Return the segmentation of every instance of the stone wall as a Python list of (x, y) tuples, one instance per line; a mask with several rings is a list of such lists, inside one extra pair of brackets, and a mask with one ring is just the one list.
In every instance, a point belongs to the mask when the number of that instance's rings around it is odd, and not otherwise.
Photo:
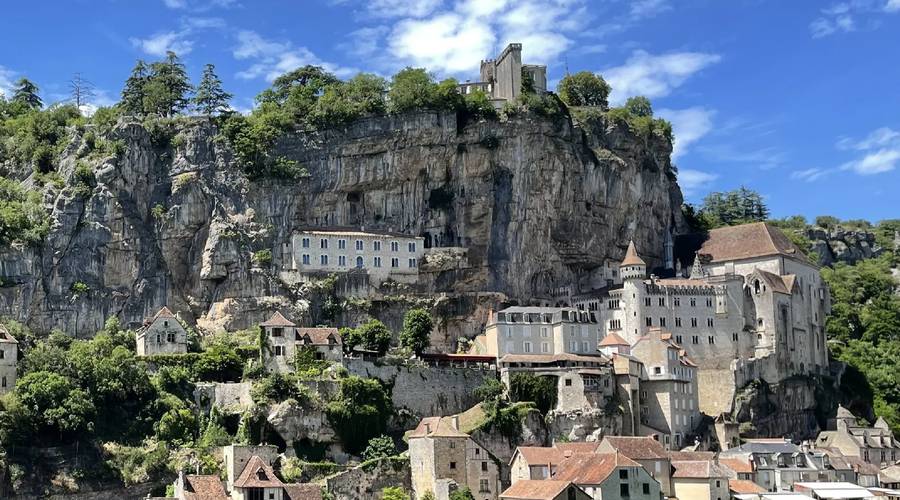
[(237, 383), (197, 383), (194, 394), (195, 401), (205, 414), (209, 411), (214, 404), (218, 409), (224, 413), (239, 413), (254, 406), (250, 393), (253, 384), (249, 382), (239, 382)]
[(386, 487), (400, 487), (406, 491), (412, 491), (410, 468), (408, 457), (388, 457), (372, 463), (366, 463), (326, 478), (326, 490), (333, 496), (334, 500), (380, 500), (382, 489)]
[(382, 365), (356, 358), (345, 358), (344, 363), (346, 369), (352, 374), (362, 377), (378, 379), (391, 388), (392, 402), (397, 410), (406, 409), (416, 421), (425, 416), (445, 416), (460, 413), (470, 408), (479, 402), (472, 391), (483, 384), (485, 380), (496, 376), (494, 371), (469, 368), (434, 367), (422, 365), (404, 366)]

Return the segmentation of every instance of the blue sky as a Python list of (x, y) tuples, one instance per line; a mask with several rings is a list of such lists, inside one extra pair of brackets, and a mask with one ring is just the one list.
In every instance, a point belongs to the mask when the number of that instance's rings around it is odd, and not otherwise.
[(252, 108), (254, 96), (279, 74), (305, 64), (320, 64), (344, 78), (362, 70), (389, 76), (404, 65), (425, 66), (439, 77), (476, 78), (479, 60), (493, 55), (509, 41), (523, 42), (525, 62), (547, 63), (552, 86), (567, 69), (599, 71), (613, 86), (614, 104), (638, 93), (650, 97), (658, 114), (674, 122), (680, 182), (689, 201), (697, 202), (710, 190), (728, 190), (743, 184), (764, 194), (775, 216), (831, 214), (843, 218), (900, 218), (896, 202), (900, 193), (900, 0), (315, 0), (291, 1), (207, 0), (62, 0), (7, 3), (0, 18), (0, 93), (22, 74), (37, 82), (47, 103), (65, 98), (68, 78), (78, 71), (97, 86), (96, 105), (113, 103), (136, 58), (157, 59), (169, 48), (182, 55), (195, 81), (204, 63), (213, 62), (240, 111)]

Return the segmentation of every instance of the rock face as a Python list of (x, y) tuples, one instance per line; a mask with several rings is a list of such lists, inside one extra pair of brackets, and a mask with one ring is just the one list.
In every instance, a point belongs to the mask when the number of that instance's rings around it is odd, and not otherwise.
[(819, 263), (824, 266), (830, 266), (837, 262), (841, 262), (852, 265), (861, 260), (876, 257), (882, 253), (883, 249), (875, 243), (875, 234), (867, 231), (843, 229), (839, 227), (835, 229), (826, 229), (819, 227), (814, 227), (807, 230), (807, 236), (811, 241), (813, 251), (819, 255)]
[[(260, 320), (275, 308), (287, 309), (302, 318), (306, 305), (302, 291), (277, 278), (291, 233), (303, 226), (355, 226), (371, 231), (390, 230), (424, 236), (429, 247), (465, 247), (423, 272), (413, 293), (442, 294), (447, 320), (435, 332), (437, 344), (452, 346), (459, 335), (474, 336), (479, 316), (503, 300), (524, 302), (547, 295), (555, 287), (577, 283), (585, 286), (605, 259), (621, 259), (629, 239), (633, 239), (651, 266), (661, 263), (665, 232), (685, 230), (679, 207), (683, 201), (669, 159), (672, 144), (661, 136), (639, 137), (623, 125), (607, 124), (602, 117), (582, 129), (565, 117), (550, 119), (525, 114), (504, 122), (484, 121), (462, 126), (453, 114), (425, 112), (417, 114), (364, 119), (342, 130), (287, 135), (277, 143), (277, 153), (306, 167), (311, 176), (293, 181), (247, 180), (211, 122), (194, 119), (170, 128), (147, 128), (139, 123), (121, 123), (112, 133), (126, 145), (123, 156), (92, 162), (98, 182), (89, 198), (78, 198), (70, 188), (47, 194), (52, 206), (52, 230), (39, 248), (0, 248), (0, 275), (7, 286), (0, 288), (0, 312), (44, 331), (56, 328), (78, 336), (90, 336), (111, 315), (134, 327), (165, 303), (188, 321), (215, 328), (241, 329)], [(78, 147), (71, 144), (61, 162), (70, 178)], [(271, 249), (273, 262), (260, 266), (252, 261), (253, 252)], [(88, 292), (73, 293), (75, 282), (88, 285)]]

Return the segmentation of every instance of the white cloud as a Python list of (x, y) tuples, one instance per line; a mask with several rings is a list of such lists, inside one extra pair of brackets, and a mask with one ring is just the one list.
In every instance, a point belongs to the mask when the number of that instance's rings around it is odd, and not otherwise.
[(755, 164), (759, 169), (768, 170), (781, 166), (787, 159), (787, 155), (782, 151), (772, 146), (753, 149), (738, 148), (728, 143), (718, 143), (720, 144), (698, 146), (697, 150), (713, 160), (720, 162), (740, 163)]
[(678, 183), (682, 191), (685, 196), (693, 196), (701, 189), (706, 190), (718, 177), (719, 175), (697, 170), (685, 169), (681, 169), (678, 173)]
[(887, 127), (882, 127), (872, 132), (865, 138), (857, 141), (847, 137), (841, 137), (836, 146), (838, 149), (845, 150), (855, 149), (856, 150), (865, 150), (892, 145), (900, 146), (900, 132)]
[(367, 9), (373, 16), (383, 18), (406, 17), (423, 17), (429, 15), (442, 5), (442, 0), (369, 0), (367, 3)]
[(887, 127), (882, 127), (873, 131), (862, 139), (858, 140), (847, 137), (840, 138), (836, 145), (837, 149), (861, 152), (862, 156), (853, 160), (846, 162), (840, 166), (840, 170), (849, 170), (861, 175), (873, 175), (894, 170), (900, 158), (900, 132)]
[(877, 29), (879, 24), (877, 17), (882, 14), (900, 12), (900, 0), (846, 0), (829, 5), (820, 11), (821, 15), (812, 21), (808, 27), (813, 38), (820, 38), (839, 33), (847, 33), (855, 31), (862, 25), (864, 29)]
[(693, 107), (679, 110), (671, 109), (657, 109), (656, 114), (672, 123), (675, 140), (672, 158), (676, 160), (687, 152), (689, 146), (697, 141), (712, 130), (712, 119), (716, 111), (702, 107)]
[(270, 81), (285, 73), (306, 65), (313, 65), (320, 66), (339, 77), (349, 77), (356, 73), (356, 69), (339, 66), (322, 60), (306, 47), (295, 47), (289, 42), (280, 42), (267, 39), (252, 31), (246, 30), (238, 33), (238, 45), (233, 48), (233, 56), (237, 59), (244, 60), (249, 59), (256, 60), (249, 67), (237, 73), (237, 77), (243, 79), (252, 79), (262, 77)]
[(667, 0), (632, 0), (631, 4), (630, 13), (635, 18), (651, 17), (672, 9), (670, 5), (669, 5)]
[(147, 38), (139, 38), (133, 37), (129, 39), (133, 46), (137, 48), (146, 54), (160, 57), (165, 55), (167, 51), (172, 51), (182, 56), (190, 53), (193, 49), (194, 42), (187, 38), (189, 32), (185, 31), (170, 31), (158, 33)]
[(893, 170), (900, 159), (900, 149), (880, 149), (880, 150), (869, 153), (860, 159), (848, 162), (841, 166), (841, 170), (851, 170), (861, 175), (870, 175), (887, 172)]
[(0, 65), (0, 95), (9, 98), (14, 94), (14, 80), (16, 73)]
[(623, 65), (606, 69), (600, 72), (612, 87), (610, 101), (614, 104), (622, 104), (629, 96), (642, 95), (651, 99), (668, 95), (693, 75), (712, 64), (718, 63), (721, 59), (720, 55), (696, 52), (680, 52), (658, 55), (653, 55), (641, 50), (635, 52)]
[(474, 70), (480, 61), (490, 50), (496, 39), (490, 25), (478, 18), (468, 17), (455, 13), (444, 13), (428, 19), (420, 20), (406, 19), (397, 24), (389, 37), (389, 50), (396, 58), (417, 66), (423, 66), (432, 71), (459, 73)]
[(795, 171), (791, 173), (790, 178), (807, 182), (813, 182), (822, 178), (832, 172), (828, 169), (814, 168), (816, 167), (807, 169)]
[(91, 96), (88, 103), (82, 104), (79, 109), (84, 116), (91, 116), (101, 107), (111, 106), (117, 102), (117, 100), (109, 95), (107, 91), (99, 89), (94, 89), (92, 98)]
[(217, 8), (229, 8), (237, 5), (237, 0), (163, 0), (164, 5), (170, 9), (183, 10), (188, 10), (196, 12), (202, 12)]
[(900, 12), (900, 0), (888, 0), (886, 5), (884, 6), (884, 10), (887, 12)]

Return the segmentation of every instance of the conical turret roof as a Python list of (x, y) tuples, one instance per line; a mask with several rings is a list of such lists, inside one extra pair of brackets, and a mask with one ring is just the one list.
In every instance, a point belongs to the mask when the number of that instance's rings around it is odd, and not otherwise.
[(620, 265), (623, 266), (633, 266), (635, 265), (646, 266), (646, 264), (639, 256), (636, 250), (633, 240), (630, 241), (624, 258)]

